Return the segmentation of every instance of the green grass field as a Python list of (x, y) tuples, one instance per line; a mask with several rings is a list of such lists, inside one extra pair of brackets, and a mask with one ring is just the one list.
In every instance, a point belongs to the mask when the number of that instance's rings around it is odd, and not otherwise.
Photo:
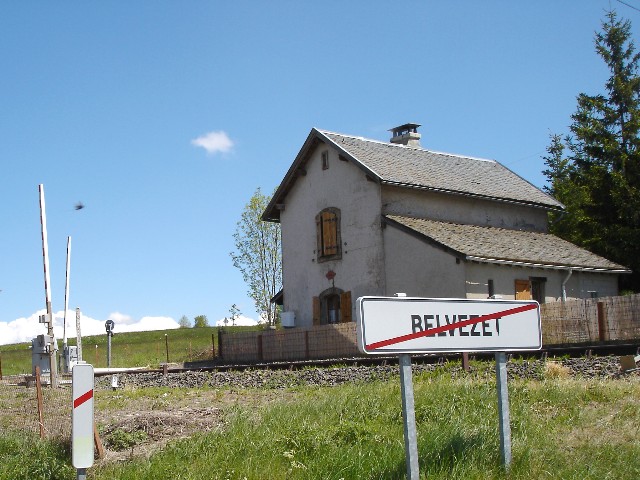
[[(212, 340), (215, 344), (217, 353), (218, 327), (202, 327), (140, 332), (116, 333), (112, 338), (111, 367), (148, 367), (155, 368), (167, 361), (167, 343), (169, 362), (179, 362), (212, 359)], [(31, 356), (30, 343), (17, 344), (0, 346), (0, 357), (3, 375), (26, 374), (31, 372)], [(83, 359), (97, 367), (107, 367), (107, 334), (83, 337)], [(224, 327), (228, 331), (240, 331), (262, 327)], [(76, 345), (76, 338), (68, 340), (70, 345)], [(62, 341), (58, 340), (59, 347), (61, 352)]]
[[(510, 472), (506, 474), (500, 462), (495, 382), (490, 375), (462, 375), (453, 372), (453, 365), (446, 365), (433, 372), (414, 376), (415, 399), (421, 479), (496, 479), (637, 480), (640, 476), (640, 378), (601, 380), (549, 376), (544, 380), (512, 380), (509, 384), (512, 431), (513, 461)], [(347, 384), (335, 387), (299, 387), (282, 391), (265, 389), (220, 389), (212, 398), (223, 414), (220, 428), (173, 441), (148, 459), (137, 458), (97, 465), (88, 470), (89, 478), (98, 480), (219, 479), (403, 479), (405, 474), (400, 388), (398, 378), (383, 382)], [(0, 479), (74, 479), (76, 473), (69, 465), (69, 451), (65, 445), (0, 434)], [(154, 389), (148, 393), (168, 405), (190, 398), (184, 389)], [(101, 402), (141, 401), (145, 393), (139, 390), (107, 392)]]

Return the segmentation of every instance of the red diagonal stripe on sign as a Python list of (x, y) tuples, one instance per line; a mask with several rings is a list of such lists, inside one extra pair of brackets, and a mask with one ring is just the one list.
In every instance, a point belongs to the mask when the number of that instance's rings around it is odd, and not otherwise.
[(498, 318), (501, 318), (537, 308), (537, 304), (530, 304), (478, 317), (472, 319), (441, 326), (430, 329), (424, 331), (400, 336), (366, 345), (365, 349), (375, 349), (384, 347), (423, 337), (428, 336), (481, 322)]
[(87, 392), (74, 400), (73, 404), (73, 408), (77, 408), (78, 407), (93, 397), (93, 389), (92, 389)]

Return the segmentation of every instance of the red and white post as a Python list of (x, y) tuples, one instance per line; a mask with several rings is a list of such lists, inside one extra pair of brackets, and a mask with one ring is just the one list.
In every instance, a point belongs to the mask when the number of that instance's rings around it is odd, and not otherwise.
[(86, 468), (92, 466), (94, 461), (94, 370), (92, 364), (78, 363), (72, 368), (72, 399), (73, 403), (72, 418), (72, 464), (77, 470), (77, 480), (86, 480)]

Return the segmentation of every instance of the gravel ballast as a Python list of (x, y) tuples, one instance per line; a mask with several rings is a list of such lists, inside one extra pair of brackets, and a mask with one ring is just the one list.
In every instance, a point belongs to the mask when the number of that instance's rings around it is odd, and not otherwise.
[[(213, 387), (285, 389), (300, 386), (333, 386), (345, 383), (383, 381), (398, 376), (398, 365), (379, 365), (365, 366), (343, 365), (324, 367), (308, 367), (300, 369), (248, 369), (233, 371), (192, 371), (170, 372), (166, 375), (160, 372), (128, 373), (118, 375), (118, 387), (139, 388), (153, 387), (194, 388)], [(540, 359), (509, 361), (507, 365), (509, 378), (519, 378), (540, 380), (551, 375), (603, 379), (620, 377), (619, 357), (615, 356), (602, 357), (550, 359), (545, 361)], [(434, 372), (438, 369), (443, 369), (453, 376), (493, 376), (493, 362), (487, 361), (485, 366), (472, 366), (470, 372), (464, 372), (461, 367), (453, 362), (443, 365), (428, 363), (414, 363), (412, 373), (416, 376), (426, 372)], [(96, 388), (111, 388), (111, 376), (96, 378)], [(638, 375), (637, 371), (627, 375)], [(549, 364), (556, 368), (549, 369)]]

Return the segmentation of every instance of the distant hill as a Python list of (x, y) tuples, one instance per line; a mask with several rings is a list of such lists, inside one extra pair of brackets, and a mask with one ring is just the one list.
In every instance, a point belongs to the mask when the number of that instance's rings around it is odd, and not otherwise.
[[(218, 331), (223, 327), (204, 327), (200, 328), (185, 328), (153, 331), (117, 333), (111, 339), (111, 367), (145, 367), (156, 368), (167, 361), (167, 350), (169, 362), (183, 362), (212, 359), (213, 345), (218, 353)], [(0, 370), (3, 375), (30, 374), (32, 369), (31, 342), (0, 346)], [(82, 338), (83, 359), (95, 367), (107, 367), (107, 335), (97, 335)], [(224, 331), (245, 331), (261, 329), (261, 326), (242, 327), (224, 327)], [(58, 340), (59, 356), (62, 351), (62, 340)], [(76, 345), (76, 339), (69, 339), (69, 345)]]

